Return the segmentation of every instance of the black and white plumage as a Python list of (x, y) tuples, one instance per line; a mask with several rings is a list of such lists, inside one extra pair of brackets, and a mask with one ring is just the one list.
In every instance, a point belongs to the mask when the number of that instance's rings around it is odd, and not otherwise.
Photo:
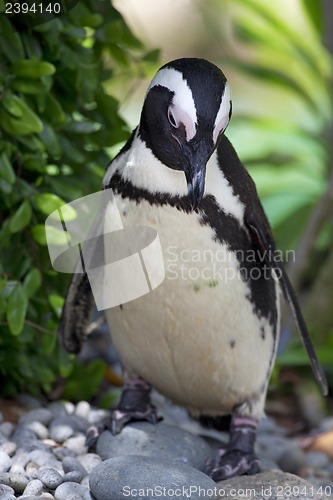
[[(263, 413), (267, 388), (276, 353), (279, 336), (280, 288), (290, 303), (317, 377), (325, 393), (326, 383), (317, 360), (295, 297), (286, 275), (274, 258), (274, 243), (270, 228), (257, 195), (255, 185), (238, 158), (232, 146), (223, 133), (231, 116), (230, 90), (224, 75), (216, 66), (202, 59), (180, 59), (169, 63), (160, 69), (148, 88), (139, 125), (123, 149), (109, 166), (104, 179), (104, 188), (112, 188), (124, 227), (149, 226), (157, 230), (163, 250), (166, 278), (160, 286), (143, 297), (105, 311), (114, 342), (129, 376), (119, 407), (113, 414), (112, 429), (117, 432), (129, 418), (145, 418), (156, 421), (156, 412), (149, 402), (149, 389), (152, 385), (168, 397), (196, 414), (213, 415), (232, 414), (231, 437), (227, 451), (216, 465), (212, 475), (217, 479), (258, 470), (253, 448), (256, 425)], [(61, 335), (64, 345), (72, 349), (82, 332), (74, 329), (75, 286), (73, 284), (63, 312)], [(118, 223), (105, 212), (104, 233), (116, 230)], [(82, 290), (86, 276), (74, 277)], [(141, 407), (137, 400), (141, 390)], [(109, 250), (106, 246), (106, 261)]]

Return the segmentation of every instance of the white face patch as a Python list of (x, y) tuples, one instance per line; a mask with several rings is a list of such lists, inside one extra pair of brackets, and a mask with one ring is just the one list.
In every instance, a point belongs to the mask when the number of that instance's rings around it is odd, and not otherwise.
[(227, 127), (229, 120), (230, 107), (231, 95), (231, 91), (230, 86), (226, 83), (224, 92), (222, 96), (221, 101), (220, 107), (215, 120), (213, 134), (213, 139), (215, 145), (219, 135)]
[(186, 81), (183, 77), (182, 73), (172, 68), (164, 68), (157, 73), (148, 88), (147, 93), (154, 87), (159, 85), (168, 89), (174, 93), (171, 109), (172, 114), (175, 119), (175, 123), (180, 122), (184, 124), (186, 132), (186, 137), (187, 141), (191, 140), (194, 136), (196, 131), (197, 117), (196, 109), (191, 90)]

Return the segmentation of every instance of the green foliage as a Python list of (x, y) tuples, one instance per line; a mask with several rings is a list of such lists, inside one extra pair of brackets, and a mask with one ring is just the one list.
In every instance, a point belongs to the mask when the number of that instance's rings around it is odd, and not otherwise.
[[(105, 92), (105, 84), (120, 65), (123, 71), (140, 62), (144, 55), (142, 46), (129, 30), (120, 15), (107, 0), (82, 0), (65, 15), (35, 27), (24, 26), (24, 17), (7, 19), (4, 14), (0, 16), (0, 250), (0, 378), (2, 394), (9, 396), (22, 389), (37, 394), (40, 390), (49, 391), (57, 374), (68, 376), (72, 369), (72, 359), (56, 346), (56, 331), (69, 275), (57, 274), (52, 268), (46, 246), (44, 223), (47, 215), (67, 202), (100, 189), (103, 172), (110, 160), (107, 150), (128, 138), (129, 130), (117, 112), (118, 102)], [(64, 215), (70, 219), (70, 210)], [(101, 378), (101, 369), (97, 373)]]
[[(294, 248), (304, 229), (310, 212), (325, 191), (328, 173), (328, 155), (325, 134), (332, 121), (332, 104), (330, 92), (330, 80), (332, 72), (332, 61), (320, 38), (323, 15), (322, 4), (319, 0), (302, 0), (291, 4), (286, 0), (271, 2), (259, 0), (213, 0), (214, 7), (203, 2), (203, 12), (214, 36), (224, 48), (224, 54), (217, 61), (230, 77), (234, 93), (234, 115), (226, 132), (256, 182), (259, 193), (274, 230), (279, 246), (284, 249)], [(224, 15), (231, 25), (228, 30), (220, 21), (220, 17), (215, 13), (223, 8)]]

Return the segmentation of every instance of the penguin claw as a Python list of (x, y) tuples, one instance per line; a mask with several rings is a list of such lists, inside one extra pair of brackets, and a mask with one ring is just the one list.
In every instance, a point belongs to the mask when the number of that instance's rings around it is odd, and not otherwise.
[(214, 464), (210, 471), (207, 471), (214, 481), (219, 481), (242, 475), (252, 475), (258, 473), (260, 470), (260, 463), (258, 459), (253, 453), (249, 453), (239, 450), (228, 450), (220, 457), (217, 464)]
[(157, 414), (157, 408), (153, 405), (149, 404), (145, 410), (146, 411), (138, 410), (123, 410), (117, 409), (112, 412), (109, 420), (107, 426), (113, 435), (120, 433), (126, 424), (132, 421), (146, 421), (150, 423), (155, 424), (163, 418)]

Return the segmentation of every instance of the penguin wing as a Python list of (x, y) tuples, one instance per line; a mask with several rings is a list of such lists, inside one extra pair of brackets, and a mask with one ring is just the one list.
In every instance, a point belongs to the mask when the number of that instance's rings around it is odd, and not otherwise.
[(86, 336), (86, 330), (90, 320), (94, 304), (94, 300), (87, 274), (85, 273), (78, 273), (73, 275), (72, 279), (69, 286), (65, 300), (59, 325), (58, 336), (61, 344), (68, 352), (78, 354), (81, 349)]
[(253, 247), (257, 249), (269, 260), (268, 264), (277, 270), (277, 274), (279, 278), (281, 288), (285, 298), (288, 303), (294, 318), (302, 341), (309, 358), (312, 369), (316, 379), (324, 395), (328, 394), (328, 387), (326, 378), (318, 359), (308, 330), (299, 305), (295, 292), (283, 267), (277, 260), (274, 252), (275, 248), (274, 242), (267, 219), (259, 201), (259, 206), (253, 211), (245, 217), (245, 224), (249, 233)]

